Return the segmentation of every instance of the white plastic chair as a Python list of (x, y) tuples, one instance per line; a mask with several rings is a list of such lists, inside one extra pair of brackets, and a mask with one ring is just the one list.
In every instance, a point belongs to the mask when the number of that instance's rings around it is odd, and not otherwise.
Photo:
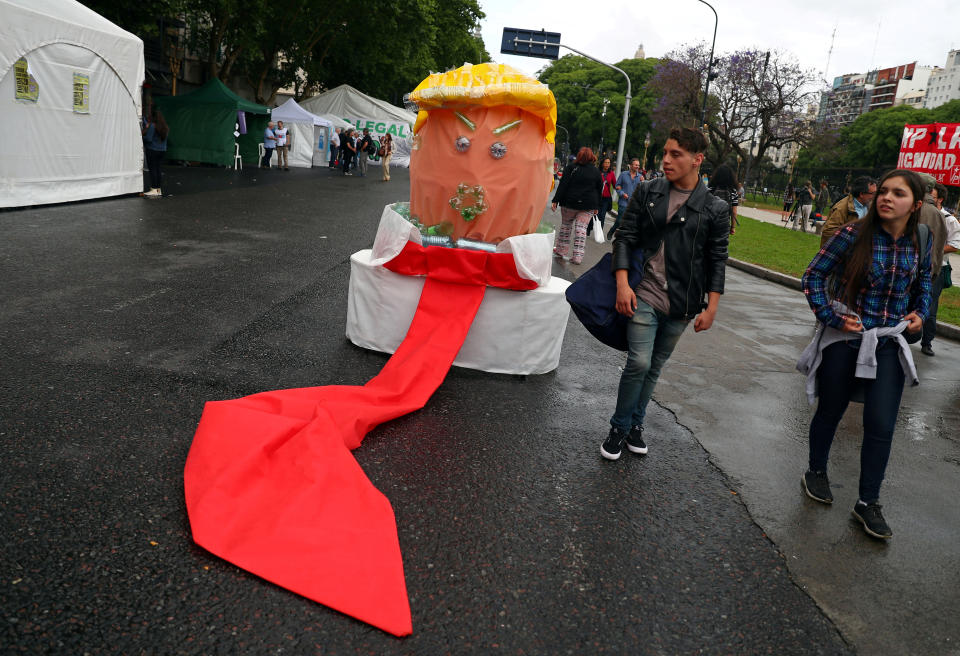
[(235, 142), (235, 151), (234, 166), (235, 170), (242, 170), (242, 158), (239, 152), (239, 144)]
[(263, 143), (262, 142), (258, 144), (258, 150), (259, 162), (263, 163), (262, 162), (265, 155), (265, 147)]

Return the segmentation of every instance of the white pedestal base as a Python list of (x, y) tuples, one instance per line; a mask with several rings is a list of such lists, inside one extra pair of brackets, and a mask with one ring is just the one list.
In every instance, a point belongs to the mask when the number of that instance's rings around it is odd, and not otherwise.
[[(557, 368), (569, 311), (564, 295), (568, 282), (557, 278), (550, 278), (547, 284), (530, 291), (517, 291), (488, 288), (466, 339), (453, 365), (495, 373), (522, 374), (542, 374)], [(371, 262), (371, 249), (365, 249), (351, 255), (351, 276), (349, 285), (346, 336), (358, 346), (392, 354), (403, 340), (414, 315), (424, 283), (425, 278), (397, 274)]]

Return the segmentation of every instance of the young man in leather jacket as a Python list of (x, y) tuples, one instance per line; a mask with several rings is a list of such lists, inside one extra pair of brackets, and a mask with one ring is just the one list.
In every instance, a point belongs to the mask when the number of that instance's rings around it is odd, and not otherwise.
[[(601, 456), (614, 461), (620, 457), (624, 443), (632, 453), (646, 454), (647, 448), (642, 436), (645, 411), (661, 371), (691, 319), (696, 333), (709, 329), (714, 320), (723, 290), (729, 231), (729, 205), (711, 194), (701, 181), (699, 171), (707, 145), (704, 135), (693, 129), (674, 128), (666, 142), (662, 164), (664, 177), (641, 183), (633, 194), (614, 239), (612, 266), (617, 279), (617, 311), (631, 319), (627, 329), (629, 352), (619, 385), (616, 409), (610, 421), (612, 429), (601, 447)], [(627, 276), (633, 249), (642, 248), (645, 262), (643, 278), (636, 288), (630, 288)]]

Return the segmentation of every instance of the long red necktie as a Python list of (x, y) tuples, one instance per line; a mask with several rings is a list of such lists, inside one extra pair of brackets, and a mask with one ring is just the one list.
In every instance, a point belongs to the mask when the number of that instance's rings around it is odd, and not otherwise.
[(420, 246), (410, 241), (399, 255), (384, 266), (397, 273), (427, 276), (416, 312), (405, 339), (377, 376), (362, 386), (330, 386), (280, 390), (206, 404), (186, 462), (184, 477), (186, 503), (194, 540), (210, 552), (258, 576), (400, 637), (412, 633), (412, 624), (394, 515), (388, 499), (374, 488), (350, 453), (376, 425), (421, 408), (443, 381), (465, 338), (488, 285), (517, 290), (536, 289), (537, 283), (518, 276), (512, 255)]

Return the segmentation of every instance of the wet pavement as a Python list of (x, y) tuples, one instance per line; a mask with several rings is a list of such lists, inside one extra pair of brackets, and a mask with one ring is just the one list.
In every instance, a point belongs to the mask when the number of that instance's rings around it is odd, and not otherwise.
[[(343, 337), (350, 254), (371, 244), (384, 203), (408, 198), (406, 171), (398, 170), (390, 183), (314, 170), (236, 172), (213, 169), (168, 169), (165, 199), (124, 198), (1, 213), (0, 420), (0, 539), (0, 644), (11, 653), (248, 653), (399, 654), (526, 653), (747, 654), (958, 653), (956, 545), (960, 524), (953, 498), (960, 459), (956, 425), (960, 349), (938, 339), (936, 357), (919, 362), (923, 385), (906, 393), (883, 500), (896, 537), (886, 546), (869, 541), (847, 518), (856, 484), (858, 426), (853, 414), (845, 420), (832, 459), (837, 504), (816, 508), (799, 491), (809, 410), (803, 397), (803, 378), (791, 369), (813, 321), (799, 293), (732, 270), (717, 323), (710, 332), (685, 335), (664, 374), (648, 423), (650, 455), (605, 462), (597, 453), (614, 400), (621, 356), (597, 343), (571, 317), (558, 371), (526, 378), (455, 369), (423, 410), (381, 426), (354, 452), (364, 471), (395, 507), (415, 633), (400, 640), (254, 577), (192, 545), (183, 500), (182, 467), (204, 401), (287, 387), (364, 383), (379, 371), (387, 356), (354, 347)], [(558, 262), (554, 273), (570, 279), (584, 269)], [(590, 243), (588, 264), (606, 247)]]

